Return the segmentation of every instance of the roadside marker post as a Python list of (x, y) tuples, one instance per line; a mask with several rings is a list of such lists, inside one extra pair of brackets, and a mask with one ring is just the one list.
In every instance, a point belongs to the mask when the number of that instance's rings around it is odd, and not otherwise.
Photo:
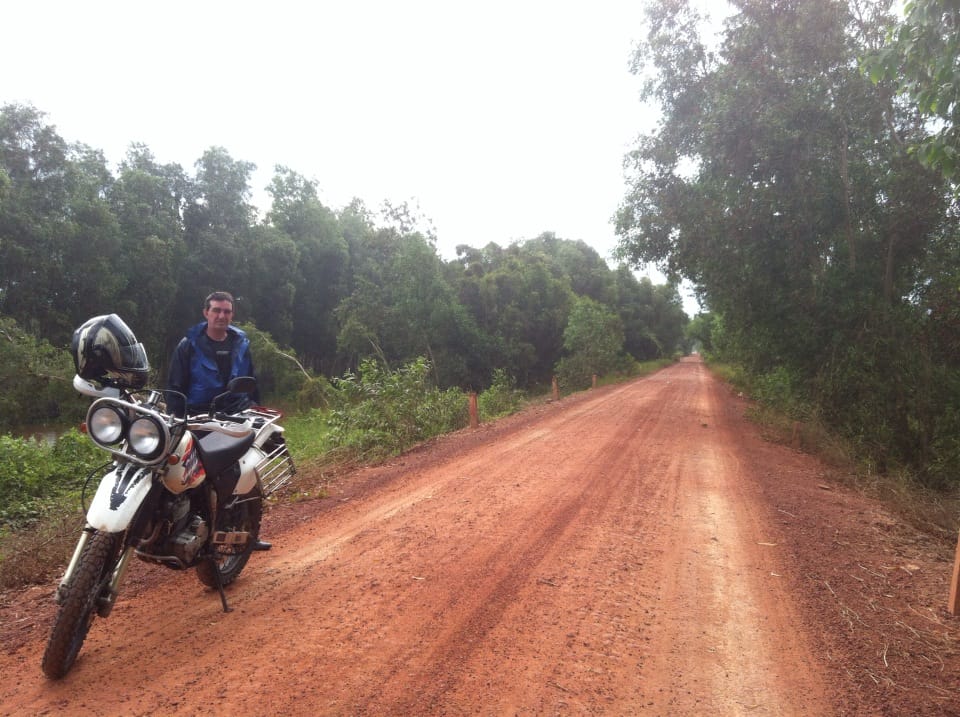
[(960, 537), (958, 537), (958, 544), (955, 561), (948, 604), (948, 612), (953, 615), (957, 615), (960, 610)]
[(469, 424), (470, 428), (477, 428), (479, 425), (478, 398), (476, 391), (469, 394)]

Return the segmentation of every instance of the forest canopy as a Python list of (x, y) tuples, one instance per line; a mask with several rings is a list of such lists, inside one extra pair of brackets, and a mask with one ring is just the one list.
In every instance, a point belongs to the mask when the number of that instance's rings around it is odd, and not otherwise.
[[(405, 205), (385, 206), (376, 214), (357, 199), (338, 209), (322, 204), (315, 184), (290, 168), (277, 167), (267, 189), (270, 207), (252, 206), (250, 180), (255, 167), (217, 146), (205, 151), (189, 172), (179, 165), (159, 163), (147, 146), (133, 143), (117, 168), (109, 167), (101, 150), (65, 140), (36, 107), (9, 104), (0, 108), (0, 326), (6, 339), (2, 394), (6, 411), (0, 427), (54, 416), (69, 385), (37, 402), (44, 376), (70, 374), (69, 358), (60, 357), (58, 373), (46, 370), (56, 352), (67, 349), (73, 330), (91, 316), (117, 312), (145, 345), (160, 383), (169, 355), (186, 328), (200, 321), (204, 296), (215, 290), (228, 290), (236, 296), (237, 322), (265, 335), (263, 345), (276, 347), (313, 375), (332, 378), (354, 370), (371, 357), (389, 371), (423, 356), (439, 388), (483, 389), (498, 370), (507, 373), (521, 389), (549, 383), (561, 359), (578, 348), (564, 341), (571, 312), (581, 298), (595, 301), (618, 320), (618, 363), (668, 357), (681, 350), (686, 317), (675, 285), (656, 286), (622, 266), (613, 268), (584, 241), (559, 238), (548, 232), (504, 247), (492, 241), (483, 247), (459, 246), (456, 260), (442, 261), (426, 222)], [(267, 396), (288, 388), (277, 385), (268, 360), (256, 357)]]

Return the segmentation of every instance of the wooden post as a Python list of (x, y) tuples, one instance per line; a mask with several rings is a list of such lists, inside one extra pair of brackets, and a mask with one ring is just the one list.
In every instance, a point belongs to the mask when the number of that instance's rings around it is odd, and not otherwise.
[(476, 428), (479, 426), (478, 397), (476, 392), (471, 392), (469, 395), (469, 424), (470, 428)]
[(597, 384), (597, 374), (593, 374), (592, 377), (592, 388), (596, 390)]
[(559, 395), (558, 380), (556, 376), (553, 376), (552, 381), (552, 390), (553, 400), (559, 400)]
[(949, 613), (956, 616), (960, 610), (960, 538), (958, 538), (958, 543), (949, 598), (947, 608)]

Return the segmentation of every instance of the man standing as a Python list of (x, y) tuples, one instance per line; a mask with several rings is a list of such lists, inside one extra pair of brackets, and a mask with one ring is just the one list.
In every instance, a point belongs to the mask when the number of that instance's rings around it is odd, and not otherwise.
[[(171, 358), (166, 397), (168, 411), (179, 416), (207, 412), (214, 398), (226, 392), (227, 382), (239, 376), (255, 377), (249, 339), (243, 331), (231, 325), (234, 314), (234, 300), (229, 292), (215, 291), (205, 299), (203, 313), (204, 321), (190, 328), (178, 344)], [(257, 392), (253, 394), (232, 394), (223, 408), (228, 412), (237, 412), (260, 401)], [(252, 550), (270, 550), (271, 543), (259, 540), (252, 546)]]
[[(249, 340), (244, 332), (231, 325), (234, 314), (234, 300), (230, 293), (216, 290), (206, 298), (203, 311), (204, 321), (190, 328), (175, 349), (171, 359), (167, 387), (172, 393), (167, 395), (167, 408), (177, 416), (207, 412), (214, 398), (225, 392), (227, 383), (233, 378), (240, 376), (255, 376)], [(239, 411), (258, 401), (258, 395), (235, 394), (226, 401), (225, 408), (228, 412)]]

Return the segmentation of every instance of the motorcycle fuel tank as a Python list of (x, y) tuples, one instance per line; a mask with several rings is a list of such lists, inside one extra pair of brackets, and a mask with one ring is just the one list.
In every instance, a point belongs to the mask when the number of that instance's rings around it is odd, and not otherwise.
[(179, 494), (202, 483), (206, 476), (204, 467), (200, 460), (195, 439), (191, 433), (187, 432), (182, 437), (175, 451), (171, 454), (171, 458), (176, 457), (176, 462), (170, 462), (162, 478), (165, 487), (174, 494)]

